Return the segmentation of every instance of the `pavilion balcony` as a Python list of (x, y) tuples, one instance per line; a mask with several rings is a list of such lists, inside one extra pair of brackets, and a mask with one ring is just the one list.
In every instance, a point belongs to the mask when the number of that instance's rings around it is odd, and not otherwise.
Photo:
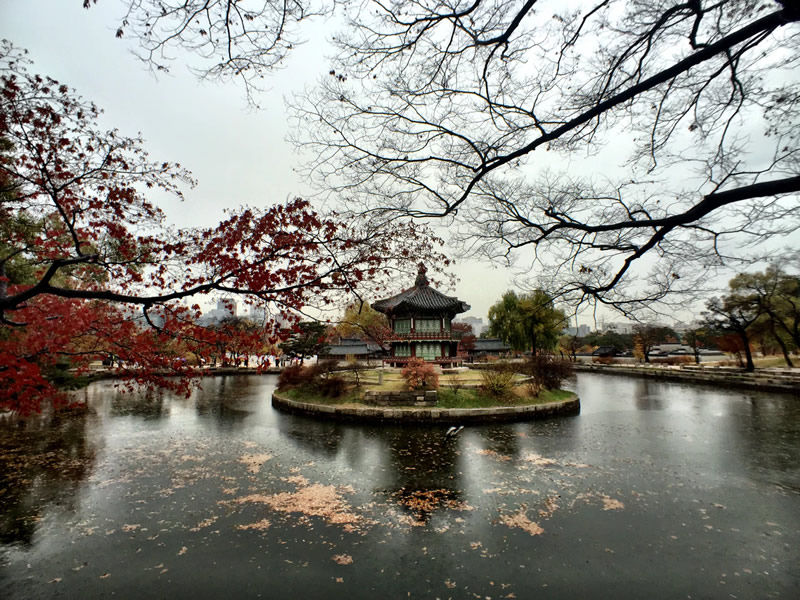
[(392, 341), (402, 341), (409, 340), (413, 341), (420, 340), (435, 340), (450, 341), (456, 339), (454, 336), (452, 336), (450, 331), (441, 330), (436, 332), (416, 332), (400, 333), (394, 332), (391, 338), (388, 338)]
[[(424, 361), (428, 363), (443, 365), (443, 364), (450, 365), (463, 363), (463, 357), (459, 356), (453, 356), (451, 357), (439, 357), (432, 359), (425, 358)], [(417, 359), (422, 359), (422, 357), (399, 357), (390, 356), (382, 358), (384, 362), (397, 365), (406, 365), (409, 361)]]

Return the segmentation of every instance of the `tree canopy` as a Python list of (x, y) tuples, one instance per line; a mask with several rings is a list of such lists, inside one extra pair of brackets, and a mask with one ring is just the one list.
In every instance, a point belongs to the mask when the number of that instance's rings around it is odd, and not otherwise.
[(234, 0), (121, 0), (127, 9), (116, 34), (139, 44), (139, 56), (153, 71), (167, 70), (180, 51), (191, 54), (193, 68), (201, 79), (241, 80), (253, 105), (261, 79), (284, 60), (302, 37), (302, 23), (313, 17), (335, 13), (344, 26), (331, 38), (336, 54), (318, 85), (291, 101), (298, 144), (311, 158), (306, 171), (328, 195), (344, 194), (349, 210), (378, 222), (402, 217), (443, 219), (466, 252), (516, 263), (523, 273), (537, 273), (542, 287), (573, 301), (601, 302), (626, 312), (650, 308), (674, 293), (702, 293), (710, 270), (763, 258), (767, 246), (798, 229), (800, 79), (797, 68), (800, 13), (797, 2), (785, 0), (588, 0), (566, 3), (555, 0), (436, 0), (342, 3), (325, 0), (249, 4)]
[(489, 330), (491, 334), (499, 337), (514, 350), (519, 352), (530, 350), (534, 355), (541, 351), (550, 351), (554, 349), (567, 322), (567, 317), (563, 311), (555, 307), (552, 297), (542, 290), (537, 290), (533, 293), (517, 295), (514, 291), (507, 291), (500, 300), (489, 309)]
[[(216, 227), (185, 229), (169, 226), (161, 209), (148, 197), (156, 189), (181, 197), (194, 180), (180, 164), (150, 159), (142, 139), (98, 126), (99, 109), (65, 85), (49, 77), (30, 73), (24, 52), (3, 41), (0, 54), (0, 204), (0, 358), (0, 408), (37, 409), (40, 399), (53, 397), (54, 391), (46, 375), (49, 366), (65, 360), (79, 370), (95, 358), (112, 353), (136, 368), (120, 374), (141, 382), (184, 387), (187, 381), (166, 379), (157, 374), (176, 367), (168, 345), (208, 355), (223, 330), (198, 326), (199, 299), (212, 293), (245, 298), (290, 318), (309, 305), (325, 308), (341, 301), (342, 296), (376, 291), (426, 254), (433, 266), (443, 267), (448, 261), (433, 250), (438, 238), (413, 223), (378, 228), (317, 211), (303, 199), (262, 207), (231, 208)], [(264, 334), (274, 339), (279, 329), (272, 324)]]
[(338, 334), (342, 337), (353, 337), (379, 344), (384, 351), (388, 350), (387, 342), (391, 336), (392, 332), (386, 315), (373, 309), (368, 302), (357, 301), (348, 304), (336, 328)]
[(300, 358), (302, 363), (306, 357), (322, 354), (326, 352), (329, 347), (327, 339), (327, 328), (326, 324), (316, 321), (304, 321), (297, 324), (297, 325), (289, 338), (281, 344), (281, 348), (287, 355)]
[(299, 125), (297, 143), (315, 158), (307, 169), (323, 189), (346, 193), (353, 211), (391, 219), (400, 216), (446, 219), (467, 251), (497, 259), (516, 261), (523, 272), (541, 273), (538, 284), (572, 300), (596, 300), (626, 311), (647, 308), (672, 292), (694, 293), (712, 268), (754, 258), (766, 242), (798, 228), (798, 120), (800, 89), (797, 67), (800, 11), (796, 4), (754, 0), (690, 1), (658, 0), (650, 2), (600, 0), (577, 3), (502, 0), (498, 2), (466, 1), (369, 3), (352, 9), (346, 30), (335, 38), (339, 53), (331, 73), (311, 92), (292, 102)]

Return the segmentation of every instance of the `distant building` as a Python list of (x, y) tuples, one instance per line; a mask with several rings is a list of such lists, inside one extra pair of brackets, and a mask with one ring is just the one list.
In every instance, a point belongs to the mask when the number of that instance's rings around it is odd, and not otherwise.
[(468, 351), (469, 356), (473, 358), (491, 357), (499, 357), (507, 355), (512, 349), (502, 339), (494, 338), (477, 338), (474, 343), (474, 347)]
[(227, 319), (230, 319), (237, 316), (237, 305), (235, 301), (219, 299), (217, 302), (216, 308), (202, 315), (199, 322), (204, 325), (219, 323)]
[(318, 356), (318, 360), (344, 360), (351, 356), (358, 360), (381, 359), (383, 352), (380, 345), (370, 341), (366, 341), (356, 338), (341, 338), (338, 344), (329, 344), (326, 352)]
[(612, 346), (601, 346), (592, 352), (592, 356), (597, 357), (615, 357), (624, 353), (616, 348)]
[(672, 329), (681, 336), (685, 333), (690, 330), (699, 328), (701, 326), (695, 321), (688, 323), (680, 321), (676, 321), (672, 326)]
[(591, 328), (587, 325), (583, 324), (576, 327), (568, 327), (564, 330), (567, 335), (581, 337), (587, 337), (591, 332)]
[(605, 321), (602, 325), (602, 330), (605, 332), (612, 332), (625, 335), (634, 333), (634, 328), (636, 324), (631, 322), (623, 322), (605, 323)]
[(453, 320), (456, 322), (464, 323), (472, 326), (473, 333), (477, 338), (486, 331), (488, 330), (488, 325), (484, 324), (483, 319), (475, 317), (464, 317)]
[(262, 324), (266, 321), (268, 317), (266, 308), (264, 306), (254, 305), (249, 305), (249, 319), (255, 323)]

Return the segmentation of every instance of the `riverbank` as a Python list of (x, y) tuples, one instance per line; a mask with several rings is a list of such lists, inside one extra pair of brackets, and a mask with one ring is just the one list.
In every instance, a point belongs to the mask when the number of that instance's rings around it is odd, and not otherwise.
[(354, 403), (344, 404), (325, 404), (293, 400), (275, 391), (272, 396), (272, 407), (292, 413), (327, 419), (350, 421), (369, 421), (410, 422), (420, 424), (503, 422), (534, 420), (579, 414), (580, 410), (580, 400), (576, 394), (572, 394), (565, 400), (550, 403), (515, 406), (503, 406), (488, 408), (447, 408), (410, 406), (406, 407), (391, 407), (371, 406)]
[(783, 369), (777, 370), (764, 370), (748, 373), (738, 369), (727, 367), (708, 367), (692, 365), (682, 366), (643, 366), (587, 364), (576, 363), (573, 368), (577, 372), (590, 372), (609, 375), (618, 375), (650, 378), (665, 381), (677, 381), (708, 384), (765, 391), (775, 391), (800, 395), (800, 370)]

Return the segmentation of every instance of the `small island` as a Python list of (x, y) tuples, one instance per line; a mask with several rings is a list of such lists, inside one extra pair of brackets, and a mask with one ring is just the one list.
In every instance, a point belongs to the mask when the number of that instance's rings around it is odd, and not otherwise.
[[(273, 393), (272, 404), (279, 409), (311, 416), (356, 421), (408, 421), (424, 423), (469, 423), (499, 421), (516, 421), (546, 418), (558, 415), (573, 415), (581, 412), (578, 396), (570, 391), (542, 389), (535, 395), (529, 395), (536, 385), (528, 376), (511, 371), (505, 363), (491, 369), (480, 370), (459, 369), (455, 372), (444, 371), (440, 377), (443, 382), (437, 386), (423, 386), (413, 390), (406, 388), (401, 369), (391, 368), (375, 369), (358, 373), (359, 384), (348, 371), (331, 372), (324, 376), (316, 366), (287, 368), (284, 372), (304, 369), (299, 381), (282, 385)], [(490, 391), (492, 384), (486, 382), (494, 382), (495, 392)]]
[(458, 352), (458, 334), (452, 329), (452, 318), (470, 308), (465, 302), (442, 293), (430, 286), (424, 264), (420, 263), (414, 285), (398, 294), (375, 302), (373, 308), (386, 315), (391, 328), (390, 355), (385, 361), (389, 366), (365, 371), (356, 361), (344, 369), (338, 361), (323, 361), (311, 366), (295, 366), (284, 370), (280, 377), (278, 390), (273, 396), (273, 405), (278, 408), (317, 416), (364, 420), (451, 422), (533, 419), (580, 412), (578, 396), (557, 387), (571, 373), (568, 364), (546, 355), (534, 356), (525, 363), (500, 363), (475, 370), (464, 368)]

